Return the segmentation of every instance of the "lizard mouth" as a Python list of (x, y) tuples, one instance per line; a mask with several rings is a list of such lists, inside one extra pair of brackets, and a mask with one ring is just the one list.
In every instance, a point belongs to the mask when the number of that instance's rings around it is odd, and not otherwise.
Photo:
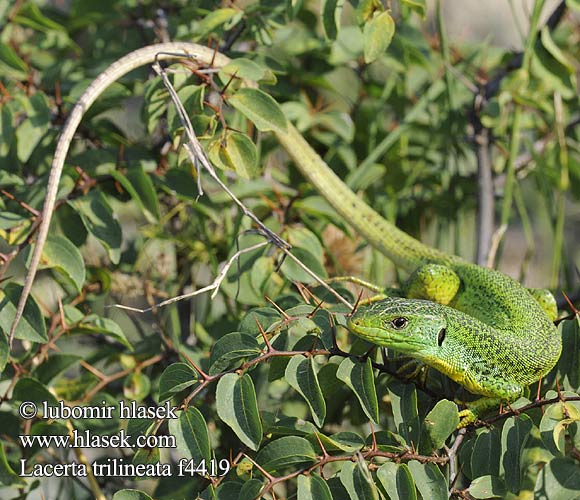
[(407, 352), (412, 352), (421, 348), (423, 344), (419, 339), (415, 339), (407, 335), (400, 333), (391, 332), (382, 328), (377, 327), (373, 325), (369, 325), (363, 318), (354, 318), (349, 320), (347, 325), (350, 331), (361, 338), (379, 346), (391, 348), (398, 351)]

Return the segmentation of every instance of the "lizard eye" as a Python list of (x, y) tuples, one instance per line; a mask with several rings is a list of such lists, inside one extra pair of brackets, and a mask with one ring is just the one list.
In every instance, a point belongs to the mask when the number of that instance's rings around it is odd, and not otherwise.
[(408, 321), (405, 317), (396, 317), (398, 318), (394, 318), (391, 322), (392, 327), (396, 329), (401, 329), (405, 327), (407, 325)]

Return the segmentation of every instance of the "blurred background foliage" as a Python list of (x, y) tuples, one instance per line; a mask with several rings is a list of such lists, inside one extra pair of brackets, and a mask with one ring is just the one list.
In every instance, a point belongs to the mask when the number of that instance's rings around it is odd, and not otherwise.
[[(174, 66), (171, 78), (210, 157), (233, 192), (271, 229), (291, 243), (302, 260), (322, 277), (352, 275), (387, 286), (401, 278), (388, 261), (358, 238), (292, 166), (276, 141), (236, 102), (241, 78), (258, 82), (341, 178), (381, 214), (424, 242), (481, 264), (489, 263), (532, 286), (541, 286), (579, 298), (580, 116), (577, 76), (580, 57), (579, 1), (530, 5), (525, 17), (516, 16), (517, 2), (507, 2), (485, 13), (490, 19), (515, 17), (517, 51), (495, 44), (494, 38), (449, 38), (439, 3), (429, 6), (420, 0), (382, 2), (377, 0), (147, 1), (0, 1), (0, 246), (2, 289), (0, 328), (8, 332), (29, 254), (28, 240), (42, 204), (56, 138), (77, 97), (108, 65), (131, 50), (159, 41), (186, 40), (217, 48), (238, 61), (218, 74), (199, 73), (186, 64)], [(171, 397), (177, 405), (196, 387), (191, 410), (212, 432), (198, 430), (217, 458), (231, 457), (241, 465), (218, 485), (199, 479), (170, 478), (142, 488), (158, 498), (254, 498), (263, 487), (281, 497), (370, 498), (445, 498), (448, 491), (460, 497), (516, 496), (521, 490), (540, 498), (573, 498), (579, 490), (577, 411), (572, 403), (556, 403), (547, 421), (537, 408), (526, 417), (505, 420), (462, 437), (439, 426), (454, 419), (458, 410), (434, 404), (444, 396), (452, 400), (458, 387), (432, 371), (415, 386), (401, 384), (381, 356), (350, 366), (344, 350), (362, 355), (368, 346), (351, 338), (341, 326), (344, 311), (321, 288), (310, 291), (338, 314), (332, 322), (297, 282), (312, 284), (304, 273), (269, 248), (245, 254), (231, 268), (215, 299), (206, 294), (142, 315), (106, 307), (116, 303), (142, 308), (210, 284), (223, 264), (236, 250), (260, 242), (248, 221), (214, 182), (202, 175), (203, 197), (197, 191), (195, 171), (179, 148), (182, 127), (159, 79), (146, 67), (116, 82), (87, 112), (68, 157), (51, 232), (31, 306), (17, 336), (23, 343), (9, 356), (4, 335), (0, 346), (3, 444), (0, 482), (30, 491), (90, 498), (81, 480), (20, 481), (12, 470), (22, 455), (40, 463), (56, 459), (46, 450), (22, 450), (16, 438), (25, 426), (14, 414), (20, 396), (32, 393), (73, 401), (133, 399), (151, 404)], [(542, 389), (553, 388), (556, 377), (573, 395), (580, 384), (577, 322), (564, 321), (565, 355)], [(296, 454), (295, 470), (304, 471), (320, 461), (321, 445), (350, 458), (325, 467), (326, 487), (318, 475), (290, 475), (275, 485), (265, 472), (280, 474), (275, 460)], [(246, 423), (227, 419), (228, 401), (191, 366), (196, 365), (225, 391), (251, 384), (249, 399), (257, 411)], [(320, 351), (320, 355), (259, 358), (268, 347), (255, 324), (257, 318), (272, 340), (273, 350)], [(108, 494), (136, 484), (126, 478), (110, 478), (100, 486)], [(104, 434), (125, 424), (114, 422), (75, 422)], [(369, 421), (374, 421), (382, 457), (374, 456)], [(519, 435), (517, 456), (506, 459), (511, 433)], [(562, 474), (569, 475), (571, 496), (559, 496)], [(239, 454), (242, 449), (266, 469), (261, 472)], [(185, 447), (188, 455), (201, 460), (208, 451)], [(62, 433), (62, 424), (56, 423), (36, 433)], [(299, 386), (303, 380), (317, 380), (310, 393)], [(354, 303), (357, 291), (336, 286)], [(410, 452), (406, 460), (380, 461)], [(443, 461), (427, 460), (438, 449)], [(238, 367), (248, 376), (231, 378)], [(361, 374), (363, 386), (352, 382)]]

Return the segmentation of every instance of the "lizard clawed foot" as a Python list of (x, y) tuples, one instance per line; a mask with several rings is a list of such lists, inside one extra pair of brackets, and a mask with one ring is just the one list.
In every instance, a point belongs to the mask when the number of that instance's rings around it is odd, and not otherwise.
[[(427, 365), (418, 361), (419, 360), (412, 359), (401, 365), (397, 370), (397, 374), (404, 376), (408, 380), (418, 379), (424, 384), (426, 379), (428, 369)], [(411, 370), (407, 373), (403, 373), (408, 370)]]
[(460, 420), (458, 426), (457, 424), (457, 429), (464, 428), (476, 422), (478, 418), (478, 415), (470, 409), (465, 409), (460, 411), (458, 415)]

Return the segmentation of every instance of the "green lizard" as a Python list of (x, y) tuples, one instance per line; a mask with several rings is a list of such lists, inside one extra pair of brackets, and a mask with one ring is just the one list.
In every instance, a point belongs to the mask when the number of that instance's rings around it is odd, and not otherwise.
[(471, 264), (458, 257), (446, 254), (423, 244), (397, 228), (382, 217), (353, 193), (329, 168), (294, 128), (286, 134), (277, 136), (303, 173), (342, 216), (375, 247), (401, 267), (412, 273), (403, 288), (404, 298), (390, 297), (361, 309), (348, 321), (351, 331), (374, 344), (406, 354), (440, 371), (472, 392), (484, 396), (460, 414), (462, 426), (472, 423), (478, 415), (499, 404), (502, 399), (510, 403), (519, 397), (527, 386), (547, 374), (557, 362), (561, 351), (561, 339), (553, 323), (557, 313), (555, 299), (548, 291), (539, 289), (528, 290), (519, 283), (501, 272)]
[[(361, 310), (349, 320), (352, 331), (376, 344), (404, 352), (441, 371), (473, 392), (485, 396), (463, 413), (463, 424), (473, 421), (477, 414), (503, 400), (512, 401), (522, 393), (525, 386), (540, 379), (555, 365), (561, 351), (561, 341), (549, 316), (555, 317), (555, 302), (540, 292), (530, 292), (517, 282), (500, 272), (480, 267), (426, 246), (389, 223), (348, 188), (333, 172), (292, 125), (288, 123), (286, 130), (275, 130), (276, 136), (303, 174), (319, 191), (345, 220), (350, 224), (375, 247), (412, 274), (403, 291), (408, 298), (389, 298)], [(200, 65), (219, 67), (229, 63), (229, 58), (196, 44), (177, 42), (150, 46), (135, 51), (115, 62), (90, 85), (74, 107), (59, 139), (51, 170), (35, 248), (10, 334), (11, 345), (37, 270), (56, 200), (58, 185), (67, 151), (83, 114), (108, 86), (127, 72), (161, 58), (175, 57), (176, 52), (186, 54)]]

